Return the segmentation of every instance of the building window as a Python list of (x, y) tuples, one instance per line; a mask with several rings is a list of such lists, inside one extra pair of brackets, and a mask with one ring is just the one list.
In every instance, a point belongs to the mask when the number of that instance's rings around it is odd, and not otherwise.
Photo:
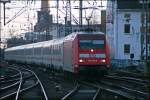
[(131, 15), (129, 13), (125, 13), (124, 16), (124, 18), (130, 19)]
[(148, 0), (139, 0), (139, 3), (141, 4), (145, 3), (143, 4), (147, 3), (150, 3), (150, 1)]
[(125, 54), (130, 53), (130, 45), (129, 44), (125, 44), (124, 47), (124, 53), (127, 53)]
[(130, 24), (125, 24), (124, 27), (124, 33), (130, 33)]

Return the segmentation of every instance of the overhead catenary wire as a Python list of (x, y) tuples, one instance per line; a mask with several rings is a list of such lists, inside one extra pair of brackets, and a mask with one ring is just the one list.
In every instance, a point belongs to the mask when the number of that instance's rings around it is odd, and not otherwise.
[(25, 9), (24, 11), (24, 8), (28, 7), (26, 6), (24, 7), (22, 7), (12, 18), (5, 23), (5, 25), (9, 23), (15, 19), (27, 10)]
[[(73, 16), (73, 20), (78, 26), (79, 23), (75, 16), (71, 13), (72, 18)], [(66, 13), (64, 12), (62, 10), (62, 9), (59, 9), (59, 11), (63, 13), (64, 14)], [(65, 12), (65, 9), (63, 9), (64, 10)]]
[[(10, 23), (13, 20), (20, 16), (20, 15), (23, 14), (26, 10), (23, 11), (21, 10), (29, 6), (28, 5), (24, 7), (21, 7), (21, 9), (10, 20), (7, 21), (6, 24)], [(94, 9), (96, 9), (102, 6), (87, 7), (85, 9), (93, 9), (91, 15), (91, 17)], [(71, 16), (73, 17), (73, 20), (74, 20), (75, 24), (78, 24), (78, 20), (75, 18), (75, 16), (71, 14)], [(30, 8), (30, 10), (37, 10), (42, 8)], [(51, 6), (51, 7), (44, 7), (44, 8), (57, 8), (56, 6)], [(17, 9), (20, 8), (20, 7), (17, 7), (15, 8), (13, 7), (13, 8), (10, 8), (10, 7), (8, 9), (16, 9), (17, 8)], [(59, 8), (65, 8), (66, 6), (59, 6)], [(73, 8), (73, 9), (76, 8), (77, 6), (71, 6), (71, 8)], [(87, 1), (89, 4), (92, 4), (89, 1)], [(97, 5), (97, 1), (96, 0), (93, 1), (96, 2)], [(64, 3), (64, 0), (61, 1)], [(35, 0), (32, 0), (32, 2)], [(74, 0), (74, 3), (76, 0)], [(27, 0), (28, 1), (28, 0)], [(94, 3), (93, 3), (94, 4)], [(84, 8), (83, 8), (84, 9)], [(22, 12), (21, 11), (22, 11)]]

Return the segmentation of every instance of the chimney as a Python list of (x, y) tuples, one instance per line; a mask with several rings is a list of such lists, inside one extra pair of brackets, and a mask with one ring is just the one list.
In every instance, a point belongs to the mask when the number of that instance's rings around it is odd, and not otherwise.
[(49, 1), (51, 0), (41, 0), (41, 11), (49, 11)]

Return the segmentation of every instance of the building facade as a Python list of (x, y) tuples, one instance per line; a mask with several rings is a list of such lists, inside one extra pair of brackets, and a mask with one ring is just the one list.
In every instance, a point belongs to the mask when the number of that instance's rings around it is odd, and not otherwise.
[[(143, 11), (146, 12), (145, 8), (144, 10), (143, 7), (144, 5), (142, 4), (140, 0), (131, 0), (133, 1), (127, 0), (110, 0), (107, 2), (106, 17), (106, 31), (110, 46), (111, 56), (112, 59), (118, 59), (125, 60), (133, 58), (133, 60), (141, 60), (142, 56), (145, 56), (146, 54), (146, 50), (144, 49), (146, 42), (146, 40), (144, 43), (145, 37), (143, 41), (141, 37), (144, 35), (145, 36), (141, 29), (143, 28), (144, 22), (142, 22), (143, 18), (142, 19)], [(147, 42), (147, 55), (150, 56), (150, 49), (148, 41)], [(147, 23), (149, 23), (150, 23), (150, 21), (147, 20)], [(148, 34), (149, 34), (148, 30), (147, 33)], [(149, 5), (149, 3), (147, 2), (148, 3), (147, 5)], [(146, 27), (149, 28), (150, 26)], [(146, 5), (146, 3), (144, 4)]]

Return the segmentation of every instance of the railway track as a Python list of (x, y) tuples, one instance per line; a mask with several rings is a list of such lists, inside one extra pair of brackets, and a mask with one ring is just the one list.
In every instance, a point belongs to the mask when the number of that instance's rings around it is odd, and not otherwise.
[(100, 92), (100, 87), (97, 85), (92, 84), (84, 82), (80, 82), (82, 81), (79, 82), (75, 84), (77, 84), (74, 88), (73, 90), (72, 90), (61, 99), (64, 100), (76, 100), (80, 99), (85, 100), (96, 100)]
[[(0, 99), (1, 100), (5, 99), (6, 100), (11, 98), (11, 100), (20, 100), (26, 98), (32, 98), (37, 99), (48, 100), (48, 99), (42, 84), (36, 74), (32, 71), (28, 69), (24, 68), (20, 68), (17, 66), (10, 66), (12, 67), (7, 67), (14, 70), (18, 72), (17, 74), (13, 75), (13, 77), (9, 78), (3, 78), (1, 82), (0, 81), (1, 87), (0, 92), (1, 90)], [(33, 90), (36, 88), (36, 91), (34, 91), (35, 92), (38, 90), (40, 92), (38, 93), (33, 93), (33, 91), (30, 91)]]
[[(7, 69), (3, 67), (0, 68), (1, 70), (1, 76), (0, 74), (1, 78), (0, 76), (0, 82), (6, 80), (11, 79), (9, 78), (14, 78), (18, 76), (19, 76), (18, 70), (17, 72), (16, 70), (9, 68)], [(2, 74), (2, 70), (4, 74), (5, 72), (5, 75)], [(7, 70), (7, 71), (6, 72), (6, 70)]]
[(136, 73), (123, 70), (114, 70), (116, 71), (111, 71), (111, 74), (118, 76), (122, 76), (126, 77), (124, 76), (133, 78), (138, 79), (145, 80), (148, 81), (146, 80), (150, 81), (149, 78), (150, 80), (150, 76), (145, 76), (140, 73), (141, 74)]
[[(116, 100), (117, 97), (117, 100), (128, 100), (126, 99), (133, 100), (150, 100), (147, 98), (149, 98), (148, 94), (144, 92), (140, 91), (137, 91), (135, 87), (133, 88), (134, 87), (130, 88), (132, 87), (126, 87), (119, 84), (121, 83), (115, 83), (114, 80), (118, 81), (119, 82), (123, 82), (127, 81), (126, 85), (133, 85), (137, 86), (134, 84), (141, 85), (141, 86), (146, 83), (147, 85), (146, 81), (141, 81), (143, 80), (136, 81), (139, 80), (131, 77), (128, 78), (130, 79), (126, 79), (129, 77), (118, 77), (120, 76), (116, 77), (110, 76), (110, 77), (108, 76), (110, 80), (111, 81), (106, 80), (103, 82), (99, 83), (99, 89), (100, 90), (105, 93), (102, 95), (106, 95), (108, 96), (108, 98), (105, 96), (105, 99), (103, 99), (103, 98), (99, 96), (98, 99), (107, 100), (110, 97), (113, 97), (109, 99), (113, 99)], [(97, 93), (94, 91), (98, 90), (98, 89), (94, 88), (96, 89), (89, 89), (92, 87), (86, 87), (86, 85), (78, 83), (74, 88), (73, 90), (69, 90), (71, 91), (63, 97), (62, 100), (74, 100), (81, 99), (88, 100), (92, 100), (92, 97), (94, 97), (94, 93)], [(132, 82), (127, 82), (130, 81)]]
[(149, 80), (145, 80), (137, 78), (130, 77), (124, 76), (108, 75), (105, 75), (105, 78), (113, 79), (116, 80), (125, 81), (135, 84), (139, 85), (143, 85), (150, 86), (150, 81)]
[[(111, 99), (116, 100), (117, 97), (117, 100), (149, 100), (150, 96), (149, 92), (148, 94), (148, 89), (146, 90), (147, 87), (149, 87), (149, 81), (140, 79), (139, 78), (123, 76), (107, 75), (101, 81), (101, 82), (95, 85), (88, 82), (87, 84), (86, 84), (82, 82), (78, 82), (76, 86), (75, 86), (73, 90), (70, 89), (70, 92), (65, 92), (66, 95), (63, 94), (64, 97), (60, 98), (63, 100), (79, 100), (77, 99), (91, 100), (100, 99), (105, 100)], [(29, 73), (31, 72), (29, 70), (25, 76), (27, 77), (28, 74), (28, 76), (29, 79), (32, 79), (36, 82), (36, 78), (33, 78), (34, 77), (33, 74)], [(21, 76), (17, 73), (13, 76), (17, 76), (16, 80), (10, 82), (18, 82), (17, 85), (18, 87), (19, 83), (19, 76)], [(19, 98), (18, 100), (22, 99), (26, 93), (27, 92), (22, 92), (20, 93), (19, 94)], [(40, 68), (39, 70), (43, 70), (44, 73), (46, 71), (42, 69), (44, 68)], [(38, 85), (35, 87), (41, 88), (40, 85)], [(18, 70), (24, 70), (26, 69), (22, 69), (18, 68)], [(105, 99), (103, 99), (103, 96), (101, 95), (105, 95)], [(32, 76), (32, 78), (29, 77), (29, 76), (33, 75)], [(26, 68), (29, 68), (27, 67), (23, 66)], [(55, 77), (57, 78), (57, 74)], [(91, 82), (95, 82), (95, 79), (94, 81)], [(61, 77), (59, 76), (58, 76), (59, 78)], [(13, 79), (11, 78), (10, 78), (11, 80)], [(4, 81), (7, 82), (7, 80)], [(24, 80), (24, 75), (23, 78)], [(33, 90), (36, 88), (32, 89)], [(113, 98), (108, 98), (111, 97)], [(22, 86), (21, 88), (23, 88)], [(37, 91), (36, 89), (35, 91)], [(9, 84), (9, 81), (8, 82)]]
[(103, 91), (104, 90), (105, 90), (113, 93), (123, 97), (124, 98), (132, 100), (149, 100), (150, 96), (150, 95), (148, 87), (149, 85), (146, 83), (144, 82), (143, 84), (143, 81), (136, 81), (136, 79), (129, 78), (125, 77), (113, 76), (105, 76), (105, 78), (101, 80), (100, 85)]

